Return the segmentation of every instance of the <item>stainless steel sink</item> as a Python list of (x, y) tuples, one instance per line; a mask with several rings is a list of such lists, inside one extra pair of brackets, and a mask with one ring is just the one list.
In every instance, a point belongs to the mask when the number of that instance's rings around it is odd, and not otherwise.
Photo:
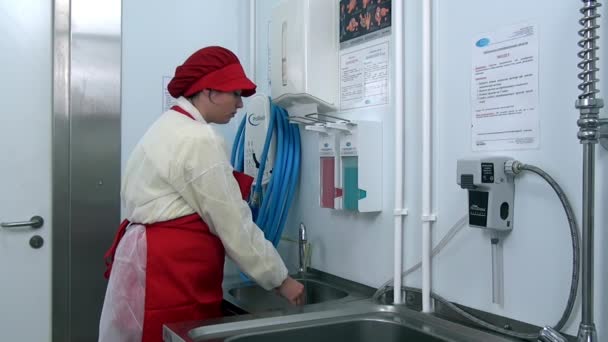
[(238, 336), (225, 340), (232, 342), (273, 342), (278, 341), (303, 342), (307, 341), (324, 342), (346, 341), (353, 342), (381, 341), (385, 342), (400, 341), (433, 342), (444, 342), (448, 340), (437, 337), (428, 334), (409, 326), (404, 325), (388, 320), (362, 318), (340, 323), (311, 326), (302, 328), (288, 329), (269, 332)]
[[(274, 292), (266, 290), (257, 285), (247, 286), (229, 289), (228, 293), (236, 299), (242, 302), (247, 302), (251, 306), (257, 308), (257, 310), (272, 310), (282, 308), (290, 304), (286, 300)], [(304, 305), (314, 304), (341, 299), (349, 295), (347, 292), (336, 288), (328, 284), (314, 280), (298, 279), (304, 285), (305, 291), (305, 298)]]
[[(373, 288), (359, 284), (325, 273), (311, 269), (310, 271), (292, 275), (293, 278), (301, 282), (305, 288), (305, 301), (303, 307), (317, 306), (326, 303), (337, 303), (368, 299), (374, 292)], [(236, 282), (224, 284), (224, 299), (231, 304), (248, 313), (256, 314), (271, 311), (281, 311), (284, 313), (300, 312), (302, 307), (297, 307), (292, 305), (278, 294), (273, 291), (267, 291), (254, 283), (250, 282)]]
[[(318, 342), (333, 341), (376, 342), (382, 341), (455, 342), (505, 342), (514, 340), (452, 322), (433, 315), (426, 314), (410, 309), (405, 305), (385, 305), (371, 299), (375, 289), (313, 269), (308, 272), (292, 275), (304, 284), (306, 289), (306, 304), (301, 306), (293, 306), (272, 291), (266, 291), (252, 282), (228, 281), (224, 283), (224, 299), (232, 305), (249, 314), (201, 321), (166, 324), (163, 329), (164, 342), (195, 342), (199, 341), (230, 342), (287, 341), (291, 342), (310, 341)], [(392, 302), (387, 296), (385, 302)]]
[(357, 301), (328, 306), (322, 311), (310, 311), (310, 307), (302, 309), (302, 314), (283, 315), (277, 312), (267, 313), (264, 318), (250, 319), (253, 317), (233, 317), (218, 321), (206, 321), (193, 324), (178, 324), (166, 326), (164, 332), (165, 342), (196, 342), (200, 341), (229, 342), (253, 342), (264, 341), (268, 342), (283, 341), (296, 342), (313, 341), (317, 342), (342, 341), (365, 342), (391, 341), (444, 342), (505, 342), (513, 340), (447, 321), (434, 316), (410, 310), (403, 306), (383, 305), (374, 304), (370, 301)]

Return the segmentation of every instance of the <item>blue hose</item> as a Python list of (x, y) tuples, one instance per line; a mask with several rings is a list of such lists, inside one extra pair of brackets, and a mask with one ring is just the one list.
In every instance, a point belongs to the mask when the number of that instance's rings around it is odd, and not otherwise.
[(277, 146), (276, 153), (277, 157), (274, 164), (273, 173), (277, 171), (277, 175), (270, 180), (267, 197), (265, 196), (262, 208), (269, 213), (263, 217), (267, 220), (260, 222), (260, 226), (268, 229), (264, 229), (266, 237), (269, 241), (273, 241), (276, 234), (277, 234), (276, 217), (277, 212), (280, 211), (280, 196), (285, 192), (281, 192), (283, 187), (282, 186), (288, 174), (286, 174), (286, 164), (289, 152), (286, 153), (287, 141), (286, 141), (289, 137), (283, 126), (282, 113), (275, 108), (273, 110), (273, 115), (277, 120)]
[[(246, 113), (238, 128), (233, 146), (232, 145), (231, 158), (231, 163), (233, 167), (236, 171), (243, 172), (244, 167), (244, 161), (243, 157), (244, 155), (243, 151), (244, 143), (243, 145), (244, 137), (245, 125), (246, 123), (247, 115)], [(240, 158), (237, 160), (237, 156)]]
[[(287, 110), (273, 104), (270, 100), (270, 117), (269, 126), (265, 140), (253, 192), (250, 198), (249, 205), (252, 211), (254, 222), (263, 231), (265, 238), (275, 246), (278, 246), (293, 199), (299, 178), (300, 170), (301, 147), (299, 130), (298, 126), (289, 122)], [(235, 170), (242, 172), (244, 167), (246, 116), (245, 116), (239, 126), (231, 153), (231, 162)], [(270, 179), (267, 185), (263, 186), (262, 179), (265, 171), (268, 154), (273, 136), (275, 136), (276, 148), (275, 160)], [(241, 276), (246, 279), (243, 273)]]
[[(281, 217), (279, 223), (279, 227), (284, 227), (288, 214), (288, 212), (292, 202), (299, 177), (301, 159), (300, 143), (301, 145), (299, 131), (298, 127), (294, 125), (291, 128), (292, 132), (292, 136), (294, 139), (294, 152), (293, 165), (292, 170), (295, 170), (291, 175), (290, 182), (288, 186), (288, 190), (287, 199), (284, 207), (281, 213)], [(278, 234), (273, 241), (273, 243), (275, 246), (279, 244), (280, 238)]]
[[(265, 171), (268, 153), (273, 134), (279, 135), (281, 131), (278, 126), (278, 119), (276, 113), (271, 109), (269, 125), (262, 153), (260, 160), (260, 164), (256, 178), (256, 183), (254, 189), (250, 206), (254, 212), (258, 211), (259, 215), (254, 219), (257, 225), (263, 230), (266, 237), (267, 237), (268, 231), (263, 228), (266, 227), (268, 199), (272, 193), (272, 189), (274, 184), (272, 175), (264, 195), (262, 186), (263, 176)], [(277, 170), (277, 165), (280, 163), (281, 151), (279, 150), (281, 141), (277, 138), (276, 143), (277, 144), (274, 167), (272, 171)]]

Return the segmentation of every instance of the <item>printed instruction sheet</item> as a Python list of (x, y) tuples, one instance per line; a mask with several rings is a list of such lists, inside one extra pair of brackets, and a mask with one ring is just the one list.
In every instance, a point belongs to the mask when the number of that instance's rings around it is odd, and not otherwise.
[(389, 43), (387, 41), (382, 43), (365, 47), (341, 54), (340, 59), (340, 95), (341, 109), (343, 110), (388, 104), (389, 96)]
[(526, 23), (475, 36), (473, 42), (471, 95), (472, 99), (472, 151), (492, 151), (522, 149), (533, 149), (539, 147), (538, 82), (538, 34), (536, 25)]

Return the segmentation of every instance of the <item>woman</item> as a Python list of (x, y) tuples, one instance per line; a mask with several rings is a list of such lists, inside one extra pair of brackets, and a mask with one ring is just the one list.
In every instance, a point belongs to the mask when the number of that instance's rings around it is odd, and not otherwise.
[(238, 59), (231, 51), (221, 47), (206, 47), (196, 52), (178, 67), (168, 87), (170, 94), (177, 99), (176, 104), (153, 124), (134, 149), (126, 166), (122, 184), (121, 195), (126, 207), (126, 220), (121, 224), (113, 245), (106, 255), (108, 286), (100, 324), (100, 341), (162, 341), (162, 325), (166, 323), (221, 317), (223, 267), (225, 252), (245, 272), (266, 290), (275, 289), (293, 304), (302, 304), (303, 285), (288, 276), (286, 267), (272, 244), (265, 239), (262, 232), (253, 222), (250, 211), (245, 201), (252, 183), (251, 177), (234, 172), (228, 161), (222, 138), (214, 130), (210, 123), (226, 124), (243, 105), (241, 97), (254, 95), (256, 87), (246, 76)]

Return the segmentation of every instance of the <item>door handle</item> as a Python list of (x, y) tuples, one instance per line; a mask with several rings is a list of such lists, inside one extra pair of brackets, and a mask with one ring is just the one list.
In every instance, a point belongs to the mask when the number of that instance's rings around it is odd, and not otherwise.
[(29, 221), (15, 222), (4, 222), (0, 223), (0, 226), (4, 228), (12, 228), (27, 227), (31, 227), (36, 229), (42, 227), (44, 223), (44, 221), (42, 217), (38, 216), (33, 216)]

